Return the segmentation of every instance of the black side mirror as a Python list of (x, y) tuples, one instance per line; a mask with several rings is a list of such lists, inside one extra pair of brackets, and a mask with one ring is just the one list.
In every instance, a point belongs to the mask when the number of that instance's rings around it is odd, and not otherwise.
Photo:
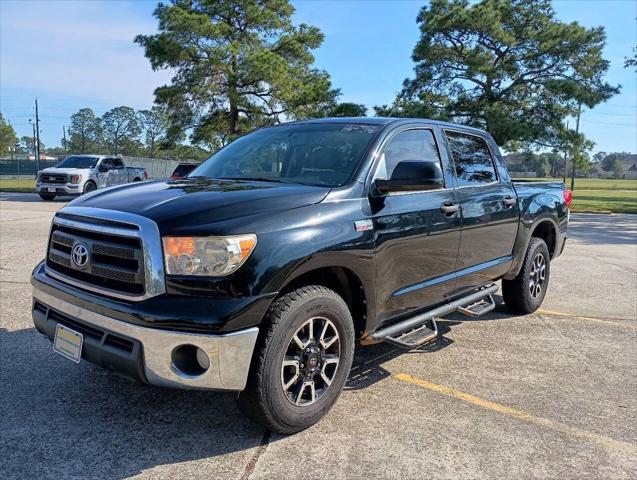
[(372, 193), (376, 196), (382, 196), (396, 192), (409, 192), (442, 189), (444, 186), (444, 176), (441, 168), (439, 162), (435, 161), (426, 162), (409, 160), (400, 162), (395, 166), (390, 179), (376, 179), (373, 183)]

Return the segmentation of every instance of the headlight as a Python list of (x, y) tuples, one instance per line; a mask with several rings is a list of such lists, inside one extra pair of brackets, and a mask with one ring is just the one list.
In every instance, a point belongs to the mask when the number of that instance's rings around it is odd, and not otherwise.
[(257, 237), (253, 234), (219, 237), (162, 237), (166, 271), (167, 275), (186, 275), (217, 276), (230, 274), (238, 269), (248, 258), (256, 245)]
[(73, 184), (78, 184), (80, 181), (82, 177), (81, 175), (72, 175), (70, 178), (70, 182)]

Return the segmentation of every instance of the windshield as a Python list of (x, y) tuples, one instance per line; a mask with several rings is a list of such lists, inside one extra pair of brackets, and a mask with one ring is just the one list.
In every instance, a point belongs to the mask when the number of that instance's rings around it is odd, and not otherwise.
[(212, 156), (204, 163), (193, 171), (189, 176), (202, 176), (214, 178), (247, 179), (288, 182), (335, 187), (340, 186), (348, 181), (380, 126), (368, 124), (342, 123), (293, 124), (262, 129), (238, 139)]
[(97, 165), (98, 158), (94, 157), (82, 156), (70, 156), (58, 164), (57, 167), (64, 168), (77, 168), (86, 169), (93, 168)]

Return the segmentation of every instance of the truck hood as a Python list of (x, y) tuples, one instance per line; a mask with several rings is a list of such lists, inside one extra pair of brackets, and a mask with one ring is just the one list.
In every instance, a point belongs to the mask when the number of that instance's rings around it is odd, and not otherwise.
[(66, 168), (50, 167), (40, 171), (40, 173), (49, 174), (57, 174), (76, 175), (81, 174), (85, 172), (89, 172), (91, 169), (70, 168)]
[(201, 177), (172, 180), (166, 180), (138, 183), (96, 191), (73, 201), (71, 205), (116, 210), (141, 215), (154, 220), (159, 226), (161, 232), (180, 228), (206, 224), (249, 215), (268, 213), (296, 208), (320, 202), (329, 193), (329, 188), (296, 184), (237, 180), (218, 180)]

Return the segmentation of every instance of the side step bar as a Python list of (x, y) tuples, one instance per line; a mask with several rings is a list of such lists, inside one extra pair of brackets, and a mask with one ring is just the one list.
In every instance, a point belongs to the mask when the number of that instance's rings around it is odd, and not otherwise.
[(447, 314), (456, 311), (475, 317), (491, 311), (496, 306), (491, 294), (496, 292), (498, 288), (497, 284), (492, 284), (469, 295), (426, 312), (420, 314), (372, 333), (371, 338), (377, 341), (385, 341), (406, 349), (412, 349), (437, 338), (438, 332), (436, 318)]

